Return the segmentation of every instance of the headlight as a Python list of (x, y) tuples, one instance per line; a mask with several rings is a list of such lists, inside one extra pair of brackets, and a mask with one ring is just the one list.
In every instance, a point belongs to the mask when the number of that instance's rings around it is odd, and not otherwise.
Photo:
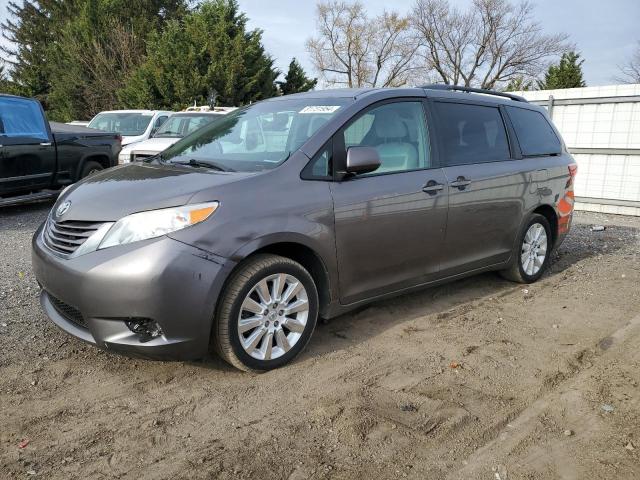
[(149, 211), (132, 214), (119, 220), (111, 227), (102, 240), (98, 248), (99, 249), (120, 245), (157, 237), (203, 222), (213, 214), (219, 206), (219, 202), (210, 202), (179, 207)]

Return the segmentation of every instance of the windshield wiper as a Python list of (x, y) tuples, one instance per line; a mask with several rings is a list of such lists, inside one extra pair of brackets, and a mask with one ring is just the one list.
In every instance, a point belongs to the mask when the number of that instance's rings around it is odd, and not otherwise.
[(163, 132), (158, 132), (152, 136), (156, 138), (171, 138), (178, 137), (182, 134), (180, 132), (168, 131), (161, 131)]
[(164, 158), (162, 154), (157, 154), (150, 157), (147, 157), (143, 159), (142, 160), (143, 163), (151, 163), (155, 161), (157, 161), (159, 163), (164, 163)]
[(173, 164), (189, 166), (197, 168), (209, 168), (224, 172), (233, 172), (234, 170), (211, 161), (199, 160), (191, 159), (185, 162), (170, 162)]

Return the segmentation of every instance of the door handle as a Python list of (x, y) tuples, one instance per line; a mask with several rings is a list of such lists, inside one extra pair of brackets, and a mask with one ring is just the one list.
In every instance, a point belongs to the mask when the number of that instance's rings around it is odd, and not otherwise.
[(458, 188), (460, 190), (464, 190), (467, 186), (471, 184), (471, 181), (467, 179), (463, 176), (458, 176), (456, 180), (456, 181), (450, 183), (449, 185), (452, 187)]
[(444, 186), (443, 184), (438, 183), (434, 180), (430, 180), (423, 188), (422, 190), (426, 193), (433, 195), (437, 194), (439, 191), (443, 190)]

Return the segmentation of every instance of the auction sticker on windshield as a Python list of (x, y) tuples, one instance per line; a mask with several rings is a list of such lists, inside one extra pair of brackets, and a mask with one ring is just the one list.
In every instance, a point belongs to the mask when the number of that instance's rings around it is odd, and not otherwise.
[(319, 105), (321, 106), (307, 106), (302, 109), (298, 112), (301, 114), (326, 114), (333, 113), (341, 107), (339, 106)]

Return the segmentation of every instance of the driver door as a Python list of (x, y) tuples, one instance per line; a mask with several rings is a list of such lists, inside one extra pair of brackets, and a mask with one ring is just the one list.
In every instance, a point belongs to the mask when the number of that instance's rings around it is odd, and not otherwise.
[(428, 133), (422, 101), (416, 100), (379, 103), (360, 114), (338, 133), (338, 144), (344, 143), (344, 151), (353, 146), (366, 146), (375, 148), (380, 155), (381, 168), (368, 174), (354, 176), (330, 185), (334, 201), (335, 229), (341, 302), (348, 304), (430, 281), (439, 273), (440, 254), (446, 221), (447, 203), (446, 179), (443, 171), (432, 164)]
[(0, 97), (0, 195), (45, 188), (51, 185), (56, 166), (56, 150), (41, 107), (35, 100), (11, 97)]

